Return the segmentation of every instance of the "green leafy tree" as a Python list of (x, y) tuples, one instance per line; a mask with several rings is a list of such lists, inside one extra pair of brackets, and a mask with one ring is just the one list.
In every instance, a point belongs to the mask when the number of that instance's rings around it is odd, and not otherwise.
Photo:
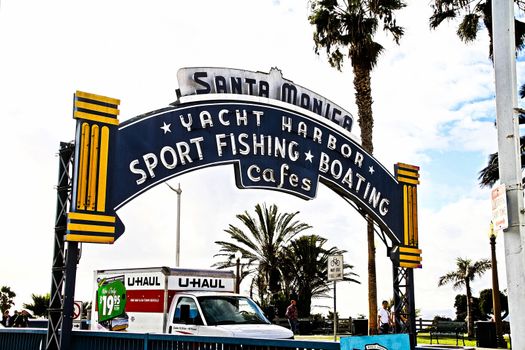
[(45, 317), (47, 318), (50, 299), (50, 295), (48, 292), (47, 294), (41, 295), (33, 294), (31, 295), (32, 299), (32, 303), (28, 304), (24, 303), (23, 307), (31, 311), (34, 316), (41, 317)]
[[(485, 289), (480, 292), (479, 302), (479, 306), (480, 312), (486, 315), (493, 314), (493, 302), (492, 289)], [(501, 318), (503, 319), (507, 316), (509, 312), (508, 303), (508, 298), (505, 294), (500, 291), (500, 310), (502, 313)]]
[[(327, 239), (317, 235), (305, 235), (291, 241), (289, 245), (286, 249), (286, 258), (284, 264), (285, 275), (291, 283), (289, 287), (297, 293), (298, 299), (297, 305), (299, 317), (309, 317), (310, 315), (312, 298), (325, 297), (330, 297), (328, 294), (332, 287), (332, 282), (327, 280), (328, 272), (328, 257), (331, 255), (341, 255), (346, 252), (335, 247), (325, 248)], [(345, 263), (344, 270), (344, 280), (350, 282), (361, 283), (354, 278), (358, 276), (350, 271), (354, 266)]]
[[(363, 148), (372, 155), (373, 143), (372, 134), (374, 122), (372, 110), (372, 103), (371, 72), (378, 62), (378, 58), (384, 49), (382, 45), (376, 41), (377, 31), (380, 27), (398, 43), (404, 33), (404, 29), (396, 24), (395, 11), (399, 10), (406, 6), (403, 0), (390, 0), (386, 1), (368, 0), (312, 0), (309, 21), (314, 27), (314, 33), (313, 37), (317, 54), (320, 49), (325, 49), (331, 66), (341, 70), (345, 55), (350, 59), (354, 75), (355, 96), (358, 112), (358, 120)], [(368, 217), (367, 233), (368, 249), (368, 279), (369, 319), (369, 334), (377, 333), (377, 299), (374, 234), (373, 221)]]
[[(261, 305), (265, 307), (267, 302), (272, 302), (281, 289), (280, 283), (282, 263), (286, 246), (290, 240), (303, 231), (312, 227), (295, 219), (299, 212), (289, 213), (280, 213), (276, 205), (269, 206), (258, 204), (255, 207), (255, 217), (246, 211), (235, 216), (243, 224), (243, 228), (230, 224), (225, 232), (229, 234), (231, 241), (215, 241), (220, 247), (219, 253), (215, 255), (225, 260), (213, 265), (219, 268), (230, 268), (235, 266), (235, 262), (232, 258), (238, 250), (242, 253), (243, 263), (246, 267), (243, 275), (256, 274)], [(270, 294), (265, 293), (267, 289)]]
[[(456, 321), (466, 322), (467, 318), (467, 296), (464, 294), (458, 294), (455, 298), (454, 306), (456, 309)], [(482, 314), (479, 307), (479, 298), (472, 297), (472, 317), (473, 321), (484, 320), (487, 318)]]
[(473, 308), (473, 300), (471, 286), (471, 282), (477, 277), (482, 276), (485, 272), (491, 268), (491, 263), (489, 259), (484, 259), (474, 262), (470, 259), (462, 258), (457, 258), (456, 263), (457, 267), (455, 271), (452, 271), (440, 277), (438, 282), (438, 286), (443, 286), (448, 284), (452, 284), (453, 288), (457, 290), (465, 288), (467, 300), (467, 324), (468, 336), (472, 338), (474, 329)]
[(9, 310), (14, 304), (14, 298), (16, 297), (16, 293), (12, 291), (10, 287), (6, 286), (2, 286), (0, 289), (0, 307), (2, 314), (7, 310)]

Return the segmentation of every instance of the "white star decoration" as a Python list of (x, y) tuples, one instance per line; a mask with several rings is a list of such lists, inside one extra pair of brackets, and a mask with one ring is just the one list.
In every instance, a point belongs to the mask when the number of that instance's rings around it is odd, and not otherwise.
[(163, 126), (161, 127), (160, 128), (164, 130), (164, 134), (167, 134), (165, 133), (169, 132), (171, 133), (170, 126), (171, 128), (171, 123), (167, 124), (164, 122), (163, 121)]
[(374, 170), (373, 166), (369, 166), (369, 173), (372, 174), (375, 172), (375, 168)]
[(311, 163), (312, 163), (313, 157), (313, 156), (310, 150), (308, 152), (304, 153), (306, 157), (305, 160), (310, 162)]

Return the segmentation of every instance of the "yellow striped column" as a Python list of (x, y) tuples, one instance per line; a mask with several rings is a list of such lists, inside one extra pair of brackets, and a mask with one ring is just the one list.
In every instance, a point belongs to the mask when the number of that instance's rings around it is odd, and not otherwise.
[(421, 262), (421, 251), (418, 247), (418, 221), (417, 198), (417, 186), (419, 183), (419, 167), (417, 166), (401, 163), (395, 164), (395, 175), (402, 189), (403, 201), (403, 240), (399, 248), (399, 263), (401, 267), (416, 268), (422, 267)]
[(71, 241), (97, 243), (113, 243), (115, 239), (115, 230), (116, 216), (112, 209), (108, 207), (108, 192), (109, 174), (108, 169), (112, 142), (111, 135), (114, 135), (119, 124), (118, 116), (119, 112), (118, 107), (120, 103), (118, 99), (77, 91), (74, 96), (74, 109), (73, 116), (77, 121), (77, 129), (75, 141), (75, 164), (72, 195), (72, 203), (68, 218), (66, 240)]

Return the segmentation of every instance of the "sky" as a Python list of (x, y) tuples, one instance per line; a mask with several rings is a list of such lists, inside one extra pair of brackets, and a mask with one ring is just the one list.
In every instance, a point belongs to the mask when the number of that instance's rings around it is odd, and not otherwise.
[[(347, 60), (341, 72), (330, 67), (325, 56), (314, 53), (308, 3), (290, 0), (158, 1), (24, 1), (2, 0), (0, 6), (0, 115), (2, 122), (0, 145), (3, 165), (0, 174), (4, 204), (0, 214), (2, 225), (2, 263), (0, 267), (0, 285), (8, 285), (17, 293), (15, 308), (31, 301), (31, 293), (42, 294), (50, 291), (59, 143), (74, 140), (75, 123), (71, 112), (74, 91), (80, 90), (120, 99), (120, 121), (163, 107), (176, 100), (177, 70), (184, 67), (226, 67), (266, 72), (277, 66), (285, 78), (324, 96), (357, 115), (351, 66)], [(423, 251), (423, 269), (415, 271), (415, 301), (424, 319), (439, 315), (453, 317), (456, 291), (449, 286), (437, 287), (439, 277), (454, 269), (457, 256), (476, 260), (490, 257), (488, 232), (491, 215), (490, 189), (478, 187), (477, 177), (489, 154), (496, 151), (494, 72), (488, 56), (488, 39), (482, 28), (476, 41), (465, 46), (455, 35), (457, 23), (445, 23), (437, 30), (429, 30), (428, 19), (432, 12), (427, 1), (413, 1), (398, 14), (398, 23), (406, 28), (399, 47), (381, 34), (378, 39), (386, 49), (372, 75), (375, 156), (390, 172), (397, 161), (421, 166), (421, 184), (418, 188), (420, 247)], [(237, 189), (232, 165), (204, 169), (170, 180), (171, 186), (181, 185), (181, 267), (208, 268), (218, 260), (213, 257), (219, 250), (214, 241), (228, 239), (224, 231), (230, 223), (238, 224), (234, 215), (253, 210), (257, 203), (275, 204), (284, 212), (299, 211), (298, 218), (314, 227), (309, 231), (329, 239), (327, 245), (346, 250), (344, 261), (352, 265), (362, 284), (339, 283), (337, 289), (337, 310), (342, 318), (367, 314), (367, 245), (364, 219), (348, 204), (325, 186), (320, 186), (316, 199), (308, 201), (272, 191)], [(84, 244), (78, 267), (75, 300), (89, 301), (93, 288), (93, 271), (97, 269), (175, 265), (176, 193), (160, 184), (120, 209), (118, 214), (127, 227), (123, 236), (113, 245)], [(392, 298), (392, 268), (383, 243), (377, 238), (378, 300)], [(501, 290), (506, 288), (503, 242), (499, 236), (497, 248)], [(472, 283), (474, 295), (491, 286), (490, 273)], [(314, 312), (326, 313), (333, 308), (331, 299), (314, 300)], [(517, 65), (518, 81), (525, 81), (521, 61)], [(242, 283), (241, 292), (247, 293), (248, 283)], [(359, 135), (357, 123), (352, 133)]]

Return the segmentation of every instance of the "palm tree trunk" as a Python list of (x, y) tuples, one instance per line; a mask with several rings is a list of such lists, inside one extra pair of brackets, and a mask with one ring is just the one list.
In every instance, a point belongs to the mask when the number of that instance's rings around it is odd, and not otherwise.
[[(354, 79), (354, 85), (356, 92), (356, 102), (358, 109), (358, 121), (361, 132), (361, 140), (363, 148), (369, 153), (373, 154), (373, 144), (372, 137), (373, 123), (372, 105), (370, 68), (355, 64), (353, 65)], [(374, 232), (373, 222), (367, 217), (368, 265), (368, 287), (369, 309), (369, 334), (377, 334), (377, 310), (378, 306), (377, 301), (376, 272), (375, 255)], [(359, 62), (356, 60), (352, 59), (352, 62)]]
[(373, 118), (372, 107), (373, 100), (371, 94), (371, 83), (370, 70), (365, 67), (353, 66), (354, 78), (354, 84), (357, 108), (358, 108), (358, 122), (360, 129), (362, 147), (369, 153), (373, 155), (373, 139), (372, 134), (374, 122)]
[(472, 338), (474, 334), (473, 330), (474, 326), (472, 311), (472, 306), (473, 308), (472, 301), (472, 294), (469, 281), (467, 278), (466, 283), (467, 305), (467, 326), (468, 338)]
[(369, 308), (369, 334), (373, 335), (378, 333), (377, 324), (377, 304), (378, 306), (377, 299), (376, 272), (375, 255), (374, 230), (373, 222), (369, 220), (367, 224), (368, 255), (368, 286)]

